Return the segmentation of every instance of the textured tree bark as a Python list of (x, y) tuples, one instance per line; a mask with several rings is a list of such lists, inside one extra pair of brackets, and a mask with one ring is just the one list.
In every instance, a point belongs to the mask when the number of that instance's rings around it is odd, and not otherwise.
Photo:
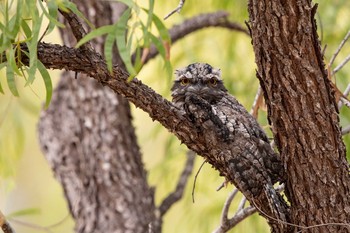
[[(43, 112), (39, 124), (39, 136), (42, 148), (56, 176), (62, 185), (70, 208), (71, 213), (76, 222), (75, 230), (80, 233), (101, 232), (148, 232), (151, 226), (154, 233), (161, 230), (152, 225), (155, 221), (152, 189), (148, 186), (145, 172), (131, 119), (129, 104), (126, 100), (109, 89), (104, 87), (95, 80), (87, 79), (84, 74), (79, 74), (78, 78), (74, 79), (74, 73), (65, 72), (62, 77), (56, 90), (49, 108)], [(79, 8), (96, 27), (115, 22), (119, 14), (126, 8), (122, 5), (106, 1), (91, 0), (87, 1), (75, 1)], [(62, 30), (61, 34), (65, 45), (74, 47), (76, 39), (67, 30)], [(102, 53), (104, 40), (100, 38), (93, 41), (93, 48)], [(115, 52), (114, 63), (121, 64), (120, 58)], [(80, 63), (80, 67), (88, 64)]]
[[(266, 0), (262, 1), (250, 0), (249, 4), (250, 24), (253, 44), (258, 68), (257, 72), (268, 107), (268, 115), (277, 146), (281, 154), (288, 177), (286, 193), (291, 203), (291, 223), (306, 227), (322, 224), (328, 225), (309, 228), (295, 228), (294, 231), (301, 230), (305, 232), (350, 232), (349, 224), (350, 214), (350, 189), (349, 168), (346, 159), (345, 147), (342, 140), (339, 124), (338, 112), (333, 90), (326, 72), (316, 29), (316, 23), (314, 19), (316, 8), (309, 0), (298, 1), (294, 0), (288, 1)], [(337, 225), (326, 223), (343, 223)]]

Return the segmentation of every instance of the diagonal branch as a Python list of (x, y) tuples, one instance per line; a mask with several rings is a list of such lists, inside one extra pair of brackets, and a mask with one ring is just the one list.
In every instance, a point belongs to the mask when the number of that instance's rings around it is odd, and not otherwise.
[[(228, 17), (230, 13), (223, 11), (218, 11), (218, 12), (202, 14), (199, 15), (186, 20), (181, 24), (173, 26), (169, 31), (170, 37), (173, 44), (179, 40), (188, 35), (201, 29), (209, 27), (219, 27), (226, 28), (230, 30), (234, 30), (245, 33), (245, 34), (249, 35), (248, 30), (237, 23), (229, 21)], [(155, 57), (159, 53), (155, 46), (151, 45), (149, 52), (144, 61), (144, 63)], [(136, 56), (136, 51), (132, 56), (132, 60), (134, 63)], [(142, 50), (141, 53), (142, 55)]]
[[(102, 56), (94, 51), (87, 48), (71, 48), (59, 45), (43, 43), (39, 43), (37, 50), (38, 59), (49, 69), (63, 69), (82, 73), (98, 81), (103, 85), (108, 87), (116, 93), (121, 95), (138, 107), (149, 114), (152, 119), (159, 122), (172, 133), (177, 136), (182, 143), (186, 144), (188, 148), (200, 155), (216, 169), (219, 171), (220, 175), (225, 176), (228, 181), (235, 184), (235, 178), (232, 172), (232, 168), (227, 165), (232, 157), (232, 153), (228, 148), (229, 146), (225, 140), (216, 140), (215, 143), (208, 143), (207, 136), (214, 133), (209, 129), (200, 128), (196, 125), (170, 102), (137, 79), (128, 81), (129, 75), (118, 66), (114, 66), (112, 72), (109, 72), (105, 61)], [(262, 202), (259, 197), (247, 196), (247, 199), (252, 203), (258, 203), (260, 210), (267, 212), (269, 207), (267, 202)], [(28, 49), (26, 44), (21, 44), (21, 50), (26, 51), (21, 58), (22, 64), (29, 65), (29, 58), (24, 55), (28, 53)], [(249, 192), (246, 190), (240, 190), (244, 193)]]
[(179, 180), (175, 190), (164, 199), (159, 208), (160, 213), (160, 217), (162, 217), (169, 209), (172, 205), (182, 198), (183, 193), (187, 183), (188, 179), (192, 172), (195, 158), (195, 153), (192, 151), (188, 151), (187, 155), (187, 159), (186, 163)]

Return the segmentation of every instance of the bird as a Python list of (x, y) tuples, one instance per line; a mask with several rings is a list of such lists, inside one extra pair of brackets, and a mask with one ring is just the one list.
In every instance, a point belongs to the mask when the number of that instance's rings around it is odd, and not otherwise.
[(272, 214), (282, 220), (286, 220), (285, 216), (288, 208), (285, 202), (278, 192), (274, 189), (273, 185), (278, 182), (283, 183), (285, 180), (285, 172), (281, 160), (278, 155), (271, 146), (268, 137), (255, 118), (239, 103), (235, 97), (229, 94), (221, 77), (221, 70), (213, 67), (206, 63), (193, 63), (183, 68), (177, 69), (175, 73), (176, 75), (173, 85), (171, 89), (172, 101), (175, 107), (195, 125), (198, 130), (204, 133), (208, 147), (219, 142), (225, 145), (222, 152), (213, 151), (222, 161), (220, 166), (225, 166), (230, 180), (249, 200), (262, 203), (268, 201)]

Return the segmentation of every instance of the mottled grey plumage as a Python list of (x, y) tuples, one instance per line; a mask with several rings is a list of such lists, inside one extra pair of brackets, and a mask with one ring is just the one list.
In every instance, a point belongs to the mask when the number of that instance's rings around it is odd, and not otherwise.
[[(272, 208), (279, 212), (285, 211), (279, 205), (284, 205), (282, 200), (273, 188), (273, 184), (284, 179), (284, 172), (282, 164), (278, 156), (270, 146), (268, 138), (257, 122), (235, 98), (229, 94), (223, 84), (221, 77), (220, 70), (212, 68), (209, 64), (201, 63), (195, 63), (176, 71), (176, 79), (172, 88), (172, 93), (173, 101), (178, 108), (191, 119), (198, 129), (205, 129), (205, 134), (206, 142), (209, 146), (216, 143), (220, 140), (225, 142), (225, 148), (219, 152), (217, 151), (211, 152), (223, 160), (222, 164), (230, 169), (226, 174), (248, 199), (255, 199), (261, 195), (265, 196), (269, 203), (274, 203)], [(274, 216), (280, 216), (280, 213)]]

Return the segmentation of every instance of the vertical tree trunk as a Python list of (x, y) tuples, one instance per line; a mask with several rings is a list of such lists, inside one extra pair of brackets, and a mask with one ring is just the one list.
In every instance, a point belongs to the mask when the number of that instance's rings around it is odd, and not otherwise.
[(326, 72), (316, 29), (314, 17), (317, 8), (308, 0), (297, 1), (293, 0), (288, 1), (266, 0), (262, 1), (250, 0), (249, 4), (250, 24), (254, 49), (258, 68), (257, 73), (267, 102), (269, 119), (276, 142), (288, 174), (286, 193), (291, 203), (291, 222), (301, 226), (311, 226), (330, 223), (340, 223), (344, 224), (313, 227), (302, 232), (350, 232), (350, 227), (346, 227), (344, 222), (349, 224), (350, 214), (350, 189), (349, 168), (346, 159), (345, 147), (343, 143), (339, 123), (337, 104), (334, 97), (334, 93)]
[[(154, 213), (153, 192), (147, 183), (146, 176), (135, 134), (131, 121), (131, 115), (128, 102), (94, 80), (82, 77), (80, 73), (77, 79), (74, 79), (74, 73), (65, 72), (62, 77), (56, 90), (49, 108), (43, 112), (39, 124), (39, 135), (42, 148), (56, 176), (62, 184), (72, 215), (76, 222), (76, 232), (82, 233), (99, 232), (137, 232), (144, 233), (148, 231), (155, 219)], [(96, 27), (115, 22), (120, 14), (125, 10), (125, 6), (107, 1), (89, 0), (87, 1), (75, 1), (79, 8)], [(69, 29), (60, 31), (65, 45), (74, 46), (76, 42)], [(93, 47), (102, 54), (104, 40), (100, 39), (93, 41)], [(121, 63), (117, 52), (114, 61)], [(152, 231), (157, 232), (159, 228)]]

